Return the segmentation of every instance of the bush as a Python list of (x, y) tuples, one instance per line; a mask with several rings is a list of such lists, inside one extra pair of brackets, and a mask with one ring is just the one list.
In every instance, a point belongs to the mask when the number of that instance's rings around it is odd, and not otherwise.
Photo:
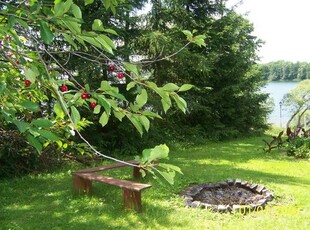
[(309, 158), (310, 156), (310, 137), (300, 137), (298, 136), (293, 139), (289, 140), (289, 141), (286, 147), (287, 154), (290, 156), (294, 156), (297, 158)]

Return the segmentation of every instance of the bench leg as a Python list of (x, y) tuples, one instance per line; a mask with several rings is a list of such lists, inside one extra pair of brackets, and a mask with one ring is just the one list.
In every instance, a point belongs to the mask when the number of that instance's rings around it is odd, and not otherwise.
[(144, 170), (145, 174), (146, 173), (148, 172), (146, 170), (139, 167), (133, 167), (133, 178), (137, 179), (142, 178), (142, 174), (141, 174), (140, 170)]
[(80, 177), (77, 175), (72, 175), (73, 177), (73, 185), (76, 192), (81, 193), (81, 192), (83, 193), (87, 193), (87, 194), (91, 192), (92, 186), (92, 181), (90, 180), (85, 179)]
[(135, 191), (123, 188), (122, 190), (123, 194), (123, 200), (125, 209), (133, 209), (138, 212), (139, 212), (142, 210), (141, 197), (141, 191)]

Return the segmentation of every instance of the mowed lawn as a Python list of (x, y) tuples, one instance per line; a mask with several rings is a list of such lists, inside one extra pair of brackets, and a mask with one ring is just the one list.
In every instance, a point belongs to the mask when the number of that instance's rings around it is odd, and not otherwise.
[[(159, 183), (151, 178), (144, 179), (144, 183), (151, 183), (153, 187), (142, 192), (143, 212), (123, 211), (121, 189), (95, 182), (93, 196), (78, 195), (73, 192), (71, 172), (78, 169), (78, 165), (73, 169), (66, 168), (53, 173), (0, 181), (0, 229), (267, 229), (302, 229), (310, 229), (310, 161), (291, 158), (276, 150), (269, 154), (265, 153), (259, 148), (263, 147), (262, 137), (247, 138), (224, 142), (207, 142), (203, 145), (192, 147), (174, 147), (170, 153), (170, 162), (182, 168), (184, 175), (178, 175), (174, 186)], [(239, 213), (229, 214), (216, 213), (203, 209), (192, 209), (184, 207), (183, 202), (178, 193), (191, 183), (224, 181), (228, 178), (246, 180), (264, 185), (275, 193), (275, 198), (269, 205), (267, 210), (252, 213), (245, 215)], [(116, 170), (108, 173), (114, 177), (130, 179), (131, 173), (130, 167)]]

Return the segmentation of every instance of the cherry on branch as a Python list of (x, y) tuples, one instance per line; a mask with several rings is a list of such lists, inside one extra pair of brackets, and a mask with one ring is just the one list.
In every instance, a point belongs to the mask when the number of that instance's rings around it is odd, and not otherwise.
[(24, 82), (26, 86), (30, 86), (31, 85), (31, 81), (27, 79), (24, 81)]
[(117, 77), (120, 79), (122, 79), (124, 76), (125, 75), (121, 72), (117, 74)]

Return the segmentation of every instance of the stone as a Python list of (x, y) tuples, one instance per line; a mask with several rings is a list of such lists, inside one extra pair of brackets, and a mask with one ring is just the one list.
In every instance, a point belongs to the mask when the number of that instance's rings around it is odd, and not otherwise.
[(231, 185), (230, 186), (234, 184), (234, 180), (230, 179), (228, 179), (225, 181), (229, 184), (227, 185)]
[(184, 201), (185, 206), (190, 207), (192, 206), (192, 200), (187, 199), (185, 200)]
[(217, 208), (218, 211), (221, 212), (227, 212), (228, 210), (227, 209), (227, 205), (218, 205)]
[(221, 188), (224, 188), (229, 186), (228, 183), (224, 182), (221, 182), (219, 183)]
[(194, 208), (200, 207), (201, 203), (200, 201), (194, 201), (191, 203), (191, 207)]
[(262, 194), (262, 192), (265, 187), (261, 185), (258, 185), (256, 189), (257, 192), (261, 194)]
[(267, 202), (268, 201), (264, 198), (262, 199), (261, 199), (256, 203), (260, 206), (265, 207), (265, 206)]
[(255, 184), (250, 184), (249, 188), (254, 191), (255, 191), (255, 188), (259, 185)]
[(241, 186), (245, 186), (249, 183), (246, 181), (242, 181), (241, 184)]
[(237, 186), (241, 185), (242, 181), (241, 179), (236, 179), (235, 182), (236, 187)]
[(233, 205), (232, 210), (234, 212), (239, 212), (242, 206), (240, 205)]

